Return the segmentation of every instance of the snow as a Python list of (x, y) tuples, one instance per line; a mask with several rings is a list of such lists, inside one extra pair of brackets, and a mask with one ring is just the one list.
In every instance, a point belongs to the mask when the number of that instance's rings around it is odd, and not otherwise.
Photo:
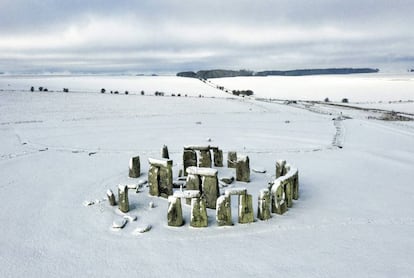
[(173, 194), (174, 197), (181, 198), (196, 198), (200, 197), (200, 191), (198, 190), (185, 190), (183, 191), (175, 191)]
[(148, 158), (148, 160), (151, 165), (164, 167), (168, 167), (168, 165), (170, 161), (170, 159), (164, 159), (162, 158), (158, 159), (152, 158)]
[(210, 168), (201, 167), (189, 166), (191, 167), (187, 167), (187, 173), (191, 175), (212, 176), (216, 176), (218, 172), (218, 170)]
[[(0, 77), (0, 184), (2, 209), (0, 219), (8, 227), (0, 230), (0, 264), (3, 277), (35, 276), (40, 277), (131, 277), (139, 275), (149, 277), (220, 277), (273, 276), (276, 270), (279, 276), (298, 277), (412, 277), (414, 273), (412, 261), (414, 254), (414, 186), (414, 122), (387, 122), (368, 119), (365, 111), (315, 104), (287, 105), (240, 98), (230, 99), (220, 91), (209, 91), (213, 97), (164, 97), (91, 93), (113, 82), (113, 88), (122, 89), (120, 84), (135, 86), (135, 77), (9, 77)], [(206, 138), (211, 138), (225, 152), (232, 150), (248, 155), (252, 165), (261, 165), (274, 174), (275, 161), (283, 158), (300, 170), (300, 197), (284, 215), (273, 214), (271, 219), (245, 225), (237, 223), (237, 202), (232, 201), (233, 226), (217, 227), (214, 210), (208, 209), (208, 228), (190, 229), (190, 207), (182, 202), (185, 226), (173, 228), (167, 226), (168, 199), (148, 196), (148, 188), (129, 193), (130, 213), (139, 217), (116, 232), (110, 227), (114, 221), (125, 220), (117, 207), (110, 207), (107, 201), (83, 207), (83, 200), (102, 200), (108, 188), (113, 190), (128, 179), (128, 162), (131, 156), (139, 155), (143, 161), (151, 157), (158, 157), (161, 145), (168, 144), (175, 180), (181, 167), (183, 145), (205, 145)], [(368, 76), (342, 77), (311, 77), (314, 82), (294, 78), (285, 85), (306, 96), (341, 98), (345, 91), (352, 102), (354, 95), (369, 102), (377, 102), (383, 99), (404, 99), (405, 91), (412, 91), (412, 81), (389, 81)], [(147, 91), (166, 90), (170, 86), (195, 95), (204, 90), (203, 82), (181, 78), (140, 78), (140, 86)], [(244, 186), (253, 197), (253, 208), (256, 216), (258, 194), (275, 176), (252, 172), (250, 183), (233, 182), (235, 188)], [(29, 84), (46, 86), (50, 89), (68, 87), (71, 93), (51, 92), (27, 92)], [(217, 168), (219, 176), (234, 176), (235, 169)], [(250, 84), (263, 88), (268, 77), (249, 80)], [(339, 121), (337, 127), (332, 119), (342, 114), (353, 118)], [(177, 259), (180, 252), (187, 258), (202, 258), (203, 262)], [(149, 226), (151, 230), (138, 236), (133, 232)], [(146, 177), (149, 167), (141, 164), (142, 178)], [(342, 149), (334, 146), (335, 138), (340, 138)], [(242, 82), (235, 89), (246, 87)], [(271, 91), (277, 85), (268, 84)], [(149, 207), (150, 202), (156, 204), (154, 208)], [(377, 86), (379, 94), (373, 94)]]
[(247, 189), (243, 187), (239, 187), (235, 188), (230, 188), (225, 190), (225, 195), (245, 195), (247, 193)]

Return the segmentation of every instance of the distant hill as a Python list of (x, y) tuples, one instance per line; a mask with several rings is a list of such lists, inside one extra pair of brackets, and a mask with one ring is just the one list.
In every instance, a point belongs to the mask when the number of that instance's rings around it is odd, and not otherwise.
[(301, 69), (284, 71), (276, 70), (255, 72), (246, 70), (241, 70), (237, 71), (231, 70), (213, 69), (215, 70), (203, 70), (196, 72), (191, 71), (181, 72), (177, 73), (177, 76), (203, 79), (218, 78), (226, 77), (249, 76), (294, 76), (315, 75), (338, 74), (347, 74), (370, 73), (375, 73), (379, 72), (379, 69), (365, 68), (329, 68), (325, 69)]

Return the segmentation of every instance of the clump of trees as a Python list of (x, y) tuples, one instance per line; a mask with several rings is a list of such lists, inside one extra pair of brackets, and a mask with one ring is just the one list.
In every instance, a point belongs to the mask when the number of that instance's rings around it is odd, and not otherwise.
[(254, 94), (255, 93), (251, 90), (234, 90), (232, 91), (233, 95), (240, 96), (250, 96)]
[(343, 98), (341, 102), (344, 103), (349, 103), (349, 100), (347, 98)]

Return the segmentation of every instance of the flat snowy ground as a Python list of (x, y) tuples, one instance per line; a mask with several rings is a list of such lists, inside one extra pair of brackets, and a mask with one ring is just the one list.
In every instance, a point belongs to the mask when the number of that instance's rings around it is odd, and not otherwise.
[[(414, 122), (385, 122), (367, 119), (363, 113), (335, 107), (294, 106), (243, 99), (183, 97), (166, 97), (76, 93), (4, 91), (0, 93), (0, 186), (1, 194), (0, 277), (265, 277), (410, 277), (414, 276), (414, 237)], [(113, 221), (122, 218), (118, 210), (104, 202), (85, 207), (82, 202), (104, 199), (107, 188), (115, 191), (119, 183), (136, 183), (138, 179), (128, 179), (128, 161), (131, 156), (140, 155), (142, 174), (140, 179), (146, 179), (148, 168), (147, 157), (159, 157), (162, 144), (167, 144), (174, 163), (174, 178), (182, 166), (182, 148), (188, 144), (216, 144), (226, 152), (232, 150), (249, 155), (251, 168), (266, 168), (267, 174), (251, 173), (251, 183), (233, 183), (233, 187), (243, 186), (253, 195), (255, 215), (257, 211), (257, 194), (273, 177), (276, 159), (285, 159), (299, 169), (300, 198), (285, 215), (274, 215), (270, 220), (237, 225), (237, 200), (232, 198), (233, 227), (217, 227), (214, 210), (209, 210), (209, 228), (189, 228), (189, 206), (182, 205), (186, 224), (179, 228), (167, 227), (167, 203), (165, 199), (148, 196), (148, 188), (144, 187), (139, 194), (130, 189), (131, 215), (137, 216), (137, 221), (129, 222), (124, 229), (115, 232), (111, 227)], [(234, 170), (218, 167), (220, 177), (234, 175)], [(136, 235), (134, 231), (147, 225), (153, 226), (149, 232)], [(353, 119), (332, 121), (341, 113), (345, 115), (351, 113)], [(155, 202), (155, 208), (150, 209), (148, 203)]]

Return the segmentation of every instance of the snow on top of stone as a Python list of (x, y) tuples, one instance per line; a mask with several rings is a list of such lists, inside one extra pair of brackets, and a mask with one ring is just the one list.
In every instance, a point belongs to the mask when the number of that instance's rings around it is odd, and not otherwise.
[(185, 190), (183, 191), (175, 191), (173, 195), (174, 197), (183, 198), (199, 198), (200, 196), (200, 191), (198, 190)]
[(247, 189), (243, 187), (237, 187), (233, 188), (230, 188), (225, 190), (225, 195), (243, 195), (247, 194)]
[(119, 184), (118, 187), (119, 191), (122, 192), (127, 191), (128, 190), (128, 186), (125, 184)]
[(107, 195), (110, 196), (114, 195), (112, 190), (110, 189), (107, 190)]
[(204, 151), (210, 150), (210, 146), (208, 145), (188, 145), (183, 147), (185, 148), (183, 149), (198, 150), (206, 150)]
[(237, 157), (237, 161), (247, 162), (245, 161), (249, 160), (248, 156), (246, 155), (238, 155)]
[(153, 158), (148, 158), (149, 163), (152, 165), (167, 167), (169, 163), (170, 165), (172, 164), (172, 160), (168, 159), (161, 158), (157, 159)]
[(218, 172), (218, 170), (217, 169), (201, 167), (200, 167), (191, 166), (186, 169), (187, 173), (193, 175), (210, 176), (216, 176)]

